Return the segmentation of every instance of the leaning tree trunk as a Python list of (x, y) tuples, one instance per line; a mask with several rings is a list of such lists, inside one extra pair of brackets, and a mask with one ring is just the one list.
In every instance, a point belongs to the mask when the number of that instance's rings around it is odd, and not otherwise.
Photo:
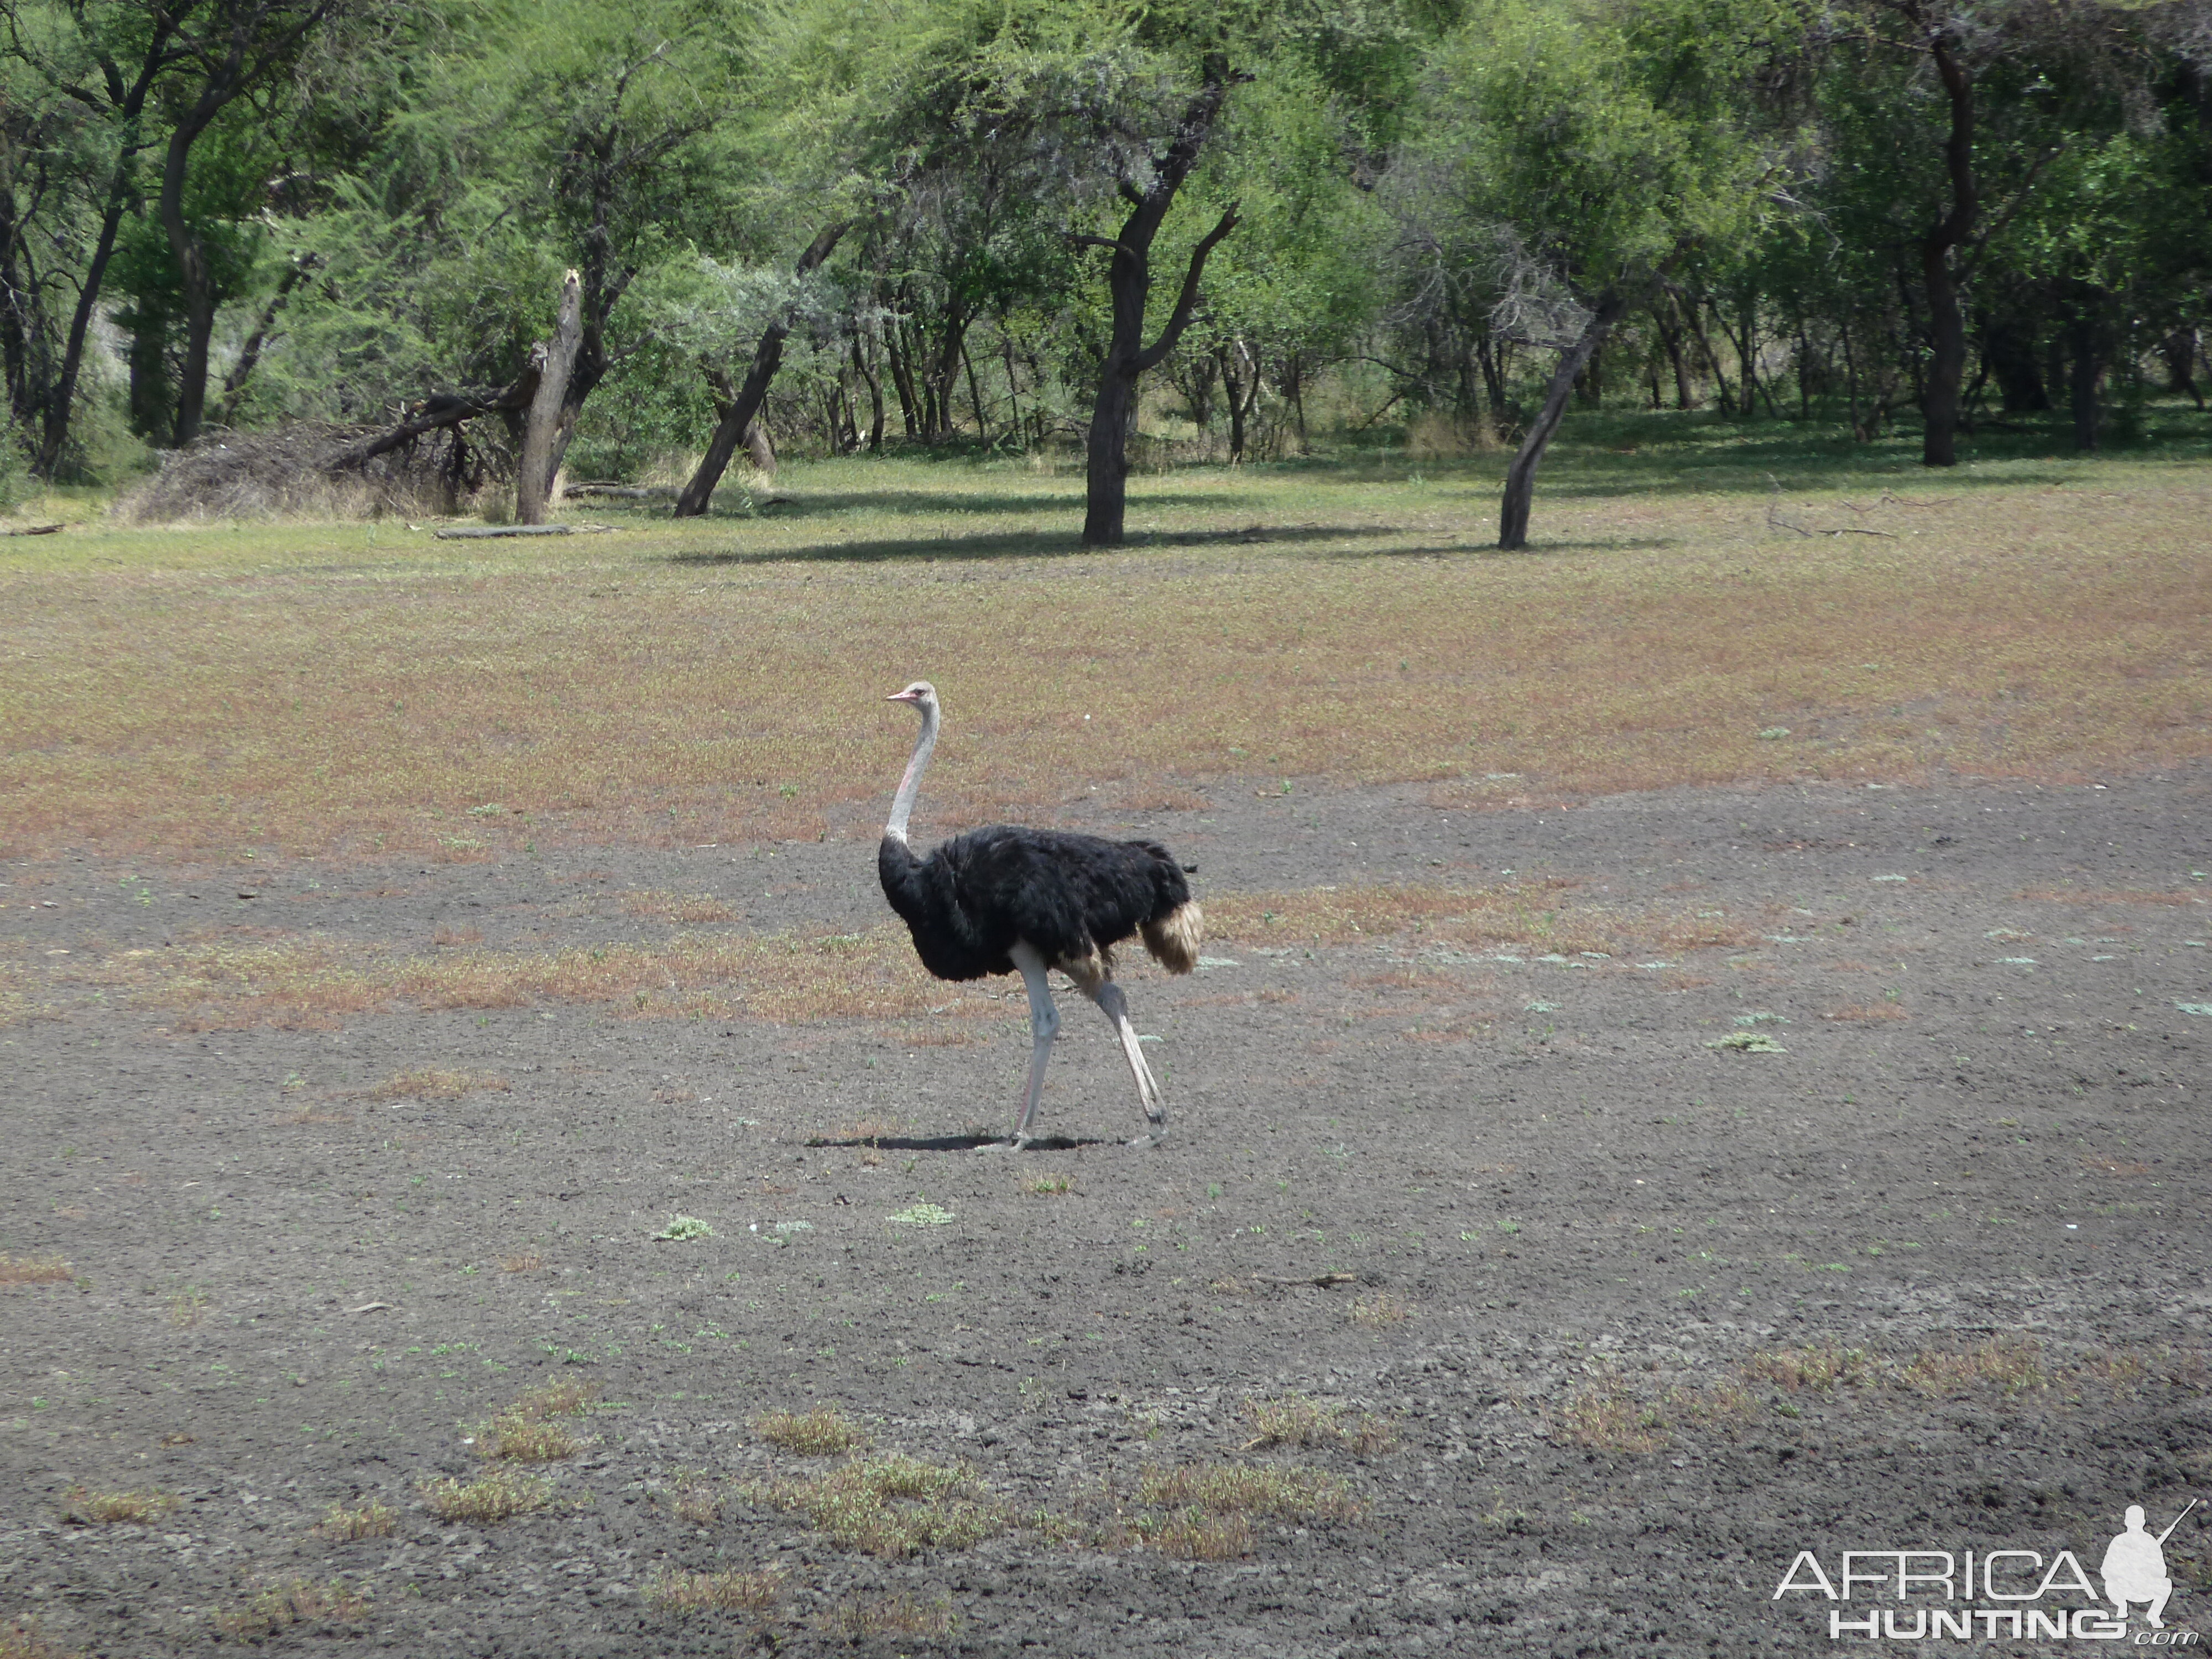
[[(717, 485), (754, 421), (781, 363), (784, 343), (791, 329), (792, 317), (787, 310), (770, 323), (758, 342), (749, 372), (736, 397), (720, 409), (719, 420), (702, 461), (679, 497), (673, 514), (678, 518), (705, 515)], [(823, 230), (800, 257), (794, 275), (803, 279), (828, 258), (850, 225), (848, 220)]]
[(538, 349), (544, 354), (538, 386), (525, 418), (517, 476), (517, 522), (527, 526), (545, 524), (556, 458), (556, 440), (570, 377), (580, 342), (580, 275), (570, 269), (563, 283), (556, 325), (552, 339)]
[(1510, 551), (1525, 549), (1535, 474), (1545, 450), (1564, 416), (1577, 380), (1626, 308), (1626, 301), (1617, 290), (1604, 291), (1581, 337), (1560, 356), (1546, 400), (1509, 468), (1502, 504), (1499, 549)]

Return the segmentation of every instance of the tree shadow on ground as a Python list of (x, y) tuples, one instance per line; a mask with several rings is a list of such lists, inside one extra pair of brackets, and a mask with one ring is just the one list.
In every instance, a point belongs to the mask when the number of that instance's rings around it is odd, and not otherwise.
[[(1572, 412), (1544, 459), (1536, 486), (1539, 507), (1546, 496), (1595, 498), (1706, 494), (1898, 489), (1965, 494), (1987, 489), (2079, 483), (2087, 466), (2115, 459), (2192, 465), (2212, 457), (2212, 414), (2162, 403), (2144, 412), (2142, 436), (2109, 439), (2107, 447), (2092, 455), (2075, 451), (2070, 428), (2062, 416), (2010, 416), (1960, 436), (1960, 466), (1929, 469), (1920, 465), (1921, 432), (1911, 423), (1862, 443), (1832, 421), (1747, 420), (1711, 411)], [(1504, 453), (1415, 459), (1399, 453), (1361, 453), (1278, 464), (1282, 470), (1389, 484), (1418, 472), (1426, 485), (1488, 490), (1499, 488), (1507, 458)]]
[[(956, 514), (982, 515), (1012, 514), (1063, 514), (1079, 521), (1085, 510), (1085, 495), (1079, 489), (1071, 493), (991, 493), (896, 489), (808, 489), (799, 495), (766, 494), (752, 514), (738, 512), (713, 517), (740, 520), (750, 516), (780, 519), (818, 517), (872, 511), (896, 514)], [(1220, 496), (1172, 491), (1142, 495), (1141, 504), (1190, 507), (1220, 507)]]
[(1642, 553), (1679, 548), (1685, 544), (1681, 538), (1662, 537), (1552, 543), (1533, 536), (1528, 547), (1509, 552), (1496, 547), (1494, 539), (1445, 544), (1425, 544), (1400, 547), (1342, 549), (1315, 549), (1295, 556), (1319, 562), (1334, 559), (1382, 560), (1443, 557), (1522, 560), (1550, 554), (1579, 552), (1616, 553)]
[(1256, 526), (1234, 530), (1145, 532), (1131, 536), (1118, 548), (1086, 548), (1077, 536), (1009, 532), (857, 540), (771, 550), (726, 550), (682, 551), (662, 556), (665, 562), (681, 566), (704, 567), (806, 562), (878, 562), (905, 560), (1063, 557), (1082, 555), (1182, 548), (1306, 544), (1389, 536), (1403, 532), (1389, 526)]

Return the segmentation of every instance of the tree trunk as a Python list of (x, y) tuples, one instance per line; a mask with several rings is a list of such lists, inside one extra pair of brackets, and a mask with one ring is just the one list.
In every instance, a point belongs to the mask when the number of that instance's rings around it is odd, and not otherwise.
[(851, 356), (855, 370), (867, 387), (870, 400), (871, 422), (866, 447), (871, 453), (880, 453), (885, 426), (885, 407), (879, 375), (866, 362), (860, 338), (857, 333), (851, 342)]
[(886, 363), (900, 408), (904, 434), (909, 441), (921, 436), (921, 421), (909, 357), (902, 344), (902, 325), (895, 323), (883, 335)]
[(137, 111), (133, 109), (127, 117), (122, 156), (118, 159), (93, 254), (82, 281), (58, 375), (44, 404), (41, 435), (32, 471), (42, 480), (52, 482), (64, 448), (90, 324), (96, 310), (105, 272), (113, 253), (121, 220), (131, 198), (131, 157), (136, 154)]
[[(702, 516), (710, 505), (714, 491), (759, 410), (781, 362), (784, 342), (792, 326), (788, 310), (770, 323), (757, 344), (749, 373), (737, 397), (723, 410), (702, 459), (679, 498), (673, 514), (676, 518)], [(849, 227), (849, 220), (823, 229), (800, 257), (794, 275), (801, 280), (825, 261)]]
[(1666, 316), (1667, 301), (1662, 298), (1651, 306), (1651, 314), (1663, 349), (1670, 366), (1675, 389), (1677, 410), (1686, 410), (1693, 407), (1681, 343), (1680, 331), (1668, 322)]
[(1678, 292), (1676, 296), (1687, 331), (1698, 347), (1716, 384), (1716, 400), (1723, 416), (1734, 416), (1735, 405), (1729, 385), (1702, 321), (1702, 302)]
[(1198, 157), (1231, 83), (1225, 63), (1209, 56), (1201, 88), (1187, 108), (1175, 138), (1164, 153), (1152, 157), (1148, 188), (1124, 180), (1121, 192), (1132, 208), (1116, 238), (1076, 237), (1078, 243), (1111, 249), (1108, 278), (1112, 309), (1112, 326), (1086, 448), (1086, 510), (1082, 540), (1086, 546), (1119, 545), (1124, 538), (1127, 440), (1135, 422), (1138, 376), (1165, 358), (1181, 337), (1194, 307), (1206, 262), (1212, 248), (1238, 222), (1234, 204), (1194, 249), (1176, 306), (1158, 339), (1148, 348), (1142, 340), (1150, 283), (1149, 257), (1152, 245), (1181, 185)]
[(2085, 453), (2098, 449), (2100, 418), (2098, 388), (2100, 369), (2098, 333), (2094, 313), (2086, 305), (2077, 310), (2068, 329), (2068, 343), (2072, 356), (2069, 404), (2074, 446)]
[(1215, 356), (1230, 419), (1229, 463), (1233, 465), (1242, 462), (1246, 442), (1246, 412), (1243, 398), (1243, 391), (1237, 374), (1231, 344), (1216, 347)]
[(2170, 395), (2188, 394), (2200, 411), (2205, 407), (2205, 399), (2195, 379), (2194, 367), (2198, 350), (2198, 331), (2192, 327), (2182, 327), (2167, 333), (2160, 348), (2166, 367), (2166, 392)]
[(744, 444), (753, 468), (763, 477), (773, 477), (779, 469), (779, 459), (769, 434), (764, 424), (756, 418), (746, 424), (744, 434)]
[(1869, 435), (1860, 423), (1858, 382), (1854, 356), (1852, 352), (1847, 320), (1839, 324), (1839, 337), (1845, 362), (1848, 402), (1851, 432), (1854, 441), (1864, 441)]
[(1544, 404), (1509, 468), (1502, 502), (1499, 549), (1510, 551), (1525, 549), (1535, 474), (1543, 454), (1565, 414), (1576, 380), (1626, 307), (1618, 290), (1607, 290), (1601, 295), (1581, 338), (1561, 356)]
[(977, 438), (980, 445), (989, 447), (990, 436), (987, 413), (980, 392), (979, 382), (966, 344), (964, 332), (960, 351), (961, 362), (965, 373), (977, 429)]
[(526, 526), (544, 525), (557, 457), (555, 453), (556, 436), (581, 337), (581, 280), (579, 271), (569, 270), (563, 283), (554, 337), (537, 349), (543, 356), (538, 386), (525, 418), (517, 477), (517, 522)]
[(2040, 412), (2051, 410), (2051, 401), (2035, 356), (2033, 331), (2030, 325), (2017, 318), (2004, 318), (1990, 325), (1984, 335), (1984, 356), (1999, 388), (2001, 406), (2006, 413)]
[(1972, 156), (1974, 117), (1972, 80), (1951, 52), (1948, 38), (1939, 30), (1931, 37), (1930, 51), (1948, 99), (1951, 124), (1944, 153), (1953, 201), (1949, 213), (1923, 240), (1921, 252), (1923, 284), (1929, 311), (1930, 350), (1923, 401), (1923, 465), (1945, 468), (1956, 465), (1955, 434), (1960, 417), (1966, 352), (1966, 327), (1952, 252), (1970, 236), (1976, 221), (1978, 204)]

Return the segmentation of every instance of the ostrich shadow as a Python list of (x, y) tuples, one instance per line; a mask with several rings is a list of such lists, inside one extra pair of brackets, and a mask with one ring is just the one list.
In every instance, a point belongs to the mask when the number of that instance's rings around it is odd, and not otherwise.
[[(936, 1136), (896, 1136), (815, 1137), (802, 1143), (810, 1149), (871, 1149), (902, 1152), (952, 1152), (997, 1148), (1012, 1150), (1012, 1135), (970, 1132)], [(1059, 1134), (1033, 1135), (1024, 1150), (1033, 1152), (1065, 1152), (1115, 1144), (1102, 1138), (1084, 1138)]]

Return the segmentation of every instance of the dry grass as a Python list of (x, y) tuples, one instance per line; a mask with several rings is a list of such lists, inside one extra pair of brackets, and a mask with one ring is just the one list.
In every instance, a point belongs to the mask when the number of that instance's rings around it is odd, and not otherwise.
[[(1413, 935), (1422, 940), (1481, 947), (1515, 945), (1536, 953), (1619, 955), (1630, 951), (1678, 952), (1711, 947), (1740, 947), (1758, 939), (1756, 931), (1735, 921), (1699, 917), (1692, 911), (1632, 911), (1577, 896), (1571, 882), (1553, 879), (1474, 890), (1414, 884), (1357, 886), (1224, 896), (1207, 901), (1207, 932), (1222, 940), (1250, 943), (1270, 939), (1311, 945), (1345, 944), (1370, 938)], [(1482, 989), (1407, 971), (1372, 981), (1397, 989), (1448, 983), (1458, 990)]]
[(597, 1385), (567, 1378), (558, 1378), (526, 1390), (510, 1409), (512, 1414), (531, 1420), (539, 1420), (556, 1416), (577, 1414), (586, 1411), (598, 1398), (600, 1392)]
[(1618, 1453), (1641, 1454), (1656, 1451), (1668, 1442), (1668, 1430), (1655, 1405), (1635, 1399), (1617, 1376), (1577, 1392), (1560, 1413), (1561, 1427), (1569, 1443), (1589, 1449)]
[(927, 1639), (942, 1638), (951, 1635), (957, 1625), (949, 1594), (926, 1601), (908, 1592), (872, 1601), (850, 1597), (817, 1616), (817, 1628), (833, 1637), (856, 1643), (875, 1636), (909, 1637)]
[(504, 1413), (478, 1428), (474, 1437), (477, 1454), (483, 1458), (517, 1462), (546, 1462), (565, 1460), (581, 1451), (583, 1443), (562, 1425), (511, 1413)]
[(1839, 1386), (1871, 1386), (1885, 1381), (1886, 1364), (1867, 1349), (1826, 1347), (1755, 1352), (1740, 1368), (1747, 1381), (1769, 1382), (1791, 1393), (1802, 1391), (1829, 1392)]
[(2203, 895), (2185, 890), (2161, 891), (2043, 886), (2024, 890), (2013, 895), (2014, 900), (2102, 907), (2118, 905), (2148, 905), (2178, 907), (2207, 902)]
[(545, 1264), (542, 1255), (533, 1251), (510, 1255), (501, 1259), (499, 1269), (505, 1273), (520, 1273), (541, 1270)]
[(562, 1377), (526, 1390), (514, 1404), (477, 1429), (473, 1437), (479, 1457), (513, 1462), (545, 1462), (559, 1461), (575, 1455), (585, 1443), (556, 1418), (576, 1415), (586, 1411), (599, 1393), (596, 1386)]
[(833, 1407), (820, 1407), (802, 1414), (782, 1410), (756, 1416), (750, 1425), (757, 1437), (783, 1449), (805, 1455), (828, 1455), (842, 1454), (865, 1445), (868, 1437)]
[(70, 1488), (64, 1499), (64, 1517), (82, 1523), (148, 1525), (175, 1508), (179, 1499), (173, 1494), (152, 1489), (117, 1492), (94, 1492), (81, 1484)]
[[(1688, 1435), (1734, 1431), (1771, 1408), (1787, 1417), (1802, 1416), (1807, 1403), (1848, 1401), (1886, 1412), (1920, 1410), (1924, 1401), (1995, 1393), (2008, 1398), (2057, 1390), (2075, 1406), (2091, 1395), (2122, 1400), (2158, 1385), (2199, 1395), (2212, 1391), (2212, 1359), (2198, 1350), (2094, 1348), (2064, 1353), (2049, 1352), (2031, 1338), (1998, 1338), (1965, 1347), (1929, 1349), (1902, 1358), (1833, 1346), (1755, 1352), (1741, 1363), (1736, 1375), (1702, 1388), (1677, 1386), (1654, 1398), (1638, 1396), (1624, 1376), (1614, 1373), (1577, 1392), (1559, 1413), (1559, 1429), (1567, 1442), (1595, 1449), (1632, 1454), (1653, 1453)], [(1778, 1390), (1762, 1403), (1758, 1389)]]
[(1345, 1407), (1322, 1404), (1301, 1395), (1274, 1400), (1248, 1399), (1244, 1410), (1255, 1432), (1242, 1449), (1247, 1451), (1280, 1445), (1302, 1447), (1343, 1446), (1360, 1456), (1378, 1455), (1395, 1449), (1398, 1437), (1395, 1427), (1386, 1419), (1367, 1413), (1347, 1417)]
[(678, 896), (652, 890), (632, 890), (620, 895), (622, 908), (629, 914), (650, 917), (678, 924), (725, 923), (736, 920), (736, 915), (724, 902), (708, 895)]
[(1356, 1519), (1361, 1510), (1344, 1478), (1318, 1471), (1273, 1465), (1218, 1464), (1146, 1470), (1139, 1478), (1139, 1497), (1145, 1504), (1167, 1508), (1193, 1508), (1212, 1514), (1340, 1520)]
[(1966, 1349), (1925, 1351), (1902, 1369), (1898, 1378), (1902, 1386), (1930, 1395), (1953, 1395), (1994, 1387), (2009, 1397), (2045, 1388), (2049, 1384), (2040, 1345), (2029, 1339), (1995, 1339)]
[(421, 1490), (427, 1507), (441, 1521), (491, 1524), (548, 1507), (552, 1499), (552, 1483), (547, 1479), (524, 1475), (512, 1469), (500, 1468), (467, 1482), (449, 1477), (424, 1484)]
[[(1449, 803), (1546, 803), (1611, 790), (1809, 777), (1913, 781), (1942, 771), (2059, 781), (2212, 754), (2212, 581), (2197, 552), (2212, 501), (2202, 469), (2120, 460), (2061, 464), (2097, 489), (2052, 489), (2043, 473), (1899, 480), (1899, 538), (1776, 538), (1762, 494), (1577, 487), (1563, 470), (1548, 489), (1533, 556), (1494, 558), (1493, 462), (1445, 463), (1429, 488), (1316, 469), (1291, 477), (1198, 470), (1131, 486), (1146, 546), (1083, 556), (1084, 581), (1067, 580), (1079, 503), (1067, 479), (858, 459), (790, 467), (779, 486), (799, 502), (787, 518), (675, 525), (631, 517), (623, 535), (537, 544), (449, 544), (358, 524), (192, 532), (97, 527), (24, 552), (12, 569), (10, 645), (41, 667), (0, 690), (0, 857), (35, 857), (63, 848), (226, 859), (241, 850), (483, 858), (553, 838), (690, 843), (838, 831), (879, 816), (912, 735), (880, 700), (921, 639), (951, 726), (921, 813), (923, 832), (1079, 799), (1160, 799), (1283, 781), (1427, 781)], [(1066, 672), (1068, 638), (1087, 641), (1083, 673)]]
[(764, 1507), (805, 1513), (811, 1524), (845, 1546), (889, 1558), (904, 1557), (923, 1548), (963, 1549), (1007, 1530), (1014, 1522), (1010, 1507), (981, 1489), (969, 1472), (893, 1455), (854, 1461), (821, 1476), (796, 1481), (777, 1480), (748, 1487), (747, 1499)]
[(188, 1328), (197, 1326), (204, 1316), (210, 1302), (209, 1296), (198, 1287), (188, 1287), (173, 1293), (167, 1306), (166, 1317), (168, 1324), (179, 1328)]
[(398, 1073), (368, 1091), (368, 1098), (381, 1101), (401, 1099), (455, 1099), (477, 1091), (507, 1092), (513, 1087), (508, 1079), (493, 1073), (420, 1067)]
[[(552, 952), (477, 951), (395, 957), (372, 945), (309, 935), (286, 936), (245, 945), (211, 941), (179, 946), (152, 958), (58, 964), (52, 978), (212, 1028), (262, 1024), (314, 1026), (401, 1004), (429, 1012), (520, 1007), (546, 1000), (615, 1003), (626, 1016), (652, 1018), (749, 1015), (787, 1023), (831, 1018), (963, 1018), (1004, 1014), (999, 1004), (943, 1006), (945, 987), (921, 969), (903, 929), (888, 926), (848, 935), (678, 935), (660, 946), (580, 946)], [(491, 1074), (425, 1070), (403, 1073), (379, 1086), (392, 1097), (451, 1097), (451, 1093), (507, 1086)]]
[(1240, 1559), (1252, 1553), (1255, 1541), (1250, 1519), (1240, 1513), (1214, 1514), (1194, 1507), (1133, 1529), (1135, 1537), (1165, 1555), (1182, 1559), (1221, 1561)]
[(69, 1282), (75, 1275), (70, 1265), (58, 1252), (46, 1252), (23, 1257), (0, 1253), (0, 1286)]
[(241, 1606), (214, 1611), (210, 1621), (225, 1635), (245, 1641), (258, 1641), (296, 1626), (357, 1625), (366, 1621), (371, 1610), (368, 1598), (338, 1579), (322, 1585), (301, 1577), (263, 1588)]
[(774, 1606), (782, 1593), (781, 1576), (774, 1571), (732, 1569), (705, 1572), (665, 1570), (647, 1587), (646, 1598), (655, 1607), (671, 1613), (718, 1612), (762, 1613)]
[(716, 1492), (702, 1476), (687, 1475), (678, 1480), (674, 1507), (678, 1518), (685, 1522), (703, 1527), (712, 1525), (720, 1519), (721, 1502)]
[(1412, 1316), (1415, 1308), (1410, 1301), (1389, 1291), (1379, 1291), (1370, 1296), (1356, 1298), (1348, 1309), (1348, 1316), (1352, 1323), (1369, 1328), (1382, 1328), (1402, 1322)]
[(389, 1505), (372, 1499), (352, 1510), (334, 1504), (313, 1529), (317, 1535), (333, 1541), (349, 1541), (391, 1536), (396, 1528), (397, 1514)]
[(11, 1619), (4, 1625), (0, 1625), (0, 1659), (83, 1659), (82, 1650), (67, 1649), (56, 1645), (46, 1638), (36, 1622), (24, 1623)]
[(1825, 1018), (1832, 1022), (1876, 1024), (1906, 1020), (1910, 1016), (1899, 1003), (1884, 1001), (1878, 1003), (1863, 1003), (1848, 1005), (1826, 1013)]

